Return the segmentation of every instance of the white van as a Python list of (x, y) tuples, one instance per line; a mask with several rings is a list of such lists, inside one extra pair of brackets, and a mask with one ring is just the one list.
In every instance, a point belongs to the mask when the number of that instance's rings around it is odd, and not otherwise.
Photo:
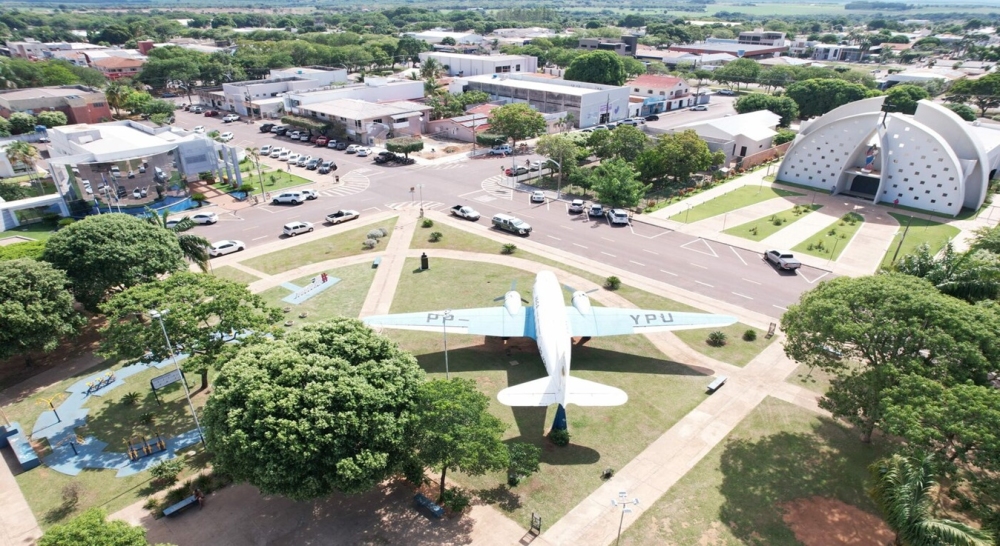
[(305, 201), (306, 198), (300, 192), (294, 191), (292, 192), (283, 192), (272, 199), (272, 204), (289, 204), (298, 205)]

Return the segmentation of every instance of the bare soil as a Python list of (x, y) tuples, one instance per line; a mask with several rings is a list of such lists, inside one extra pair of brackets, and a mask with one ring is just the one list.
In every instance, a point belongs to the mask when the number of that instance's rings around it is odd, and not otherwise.
[(817, 497), (799, 499), (785, 504), (783, 520), (793, 531), (797, 540), (806, 546), (872, 546), (890, 544), (895, 536), (881, 518), (838, 500), (815, 496)]

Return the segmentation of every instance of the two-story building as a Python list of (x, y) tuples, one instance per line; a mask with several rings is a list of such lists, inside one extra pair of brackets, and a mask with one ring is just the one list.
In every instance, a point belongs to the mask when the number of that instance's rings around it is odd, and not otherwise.
[(639, 37), (634, 35), (623, 35), (619, 40), (600, 38), (583, 38), (578, 41), (578, 49), (590, 51), (595, 51), (599, 50), (612, 51), (621, 56), (633, 57), (638, 48), (638, 41)]
[(267, 79), (228, 83), (223, 83), (221, 94), (221, 104), (213, 104), (224, 110), (255, 118), (264, 117), (276, 117), (283, 108), (283, 94), (293, 92), (302, 92), (323, 90), (347, 83), (347, 70), (321, 67), (297, 67), (286, 69), (272, 69)]
[(758, 30), (754, 31), (745, 31), (740, 33), (737, 42), (740, 44), (750, 45), (777, 46), (785, 46), (785, 33), (780, 32)]
[(294, 109), (294, 113), (315, 118), (323, 121), (342, 124), (351, 140), (368, 145), (374, 144), (376, 140), (412, 135), (422, 134), (424, 125), (429, 119), (432, 107), (411, 101), (398, 101), (379, 103), (356, 99), (334, 99), (300, 106)]
[(130, 58), (111, 56), (98, 59), (92, 61), (92, 67), (103, 73), (105, 77), (111, 80), (116, 80), (124, 77), (133, 78), (139, 75), (145, 63), (145, 59)]
[(537, 73), (537, 57), (525, 55), (475, 55), (439, 52), (424, 52), (419, 54), (420, 62), (424, 63), (427, 59), (432, 58), (442, 65), (447, 68), (446, 72), (448, 76), (471, 76), (484, 74), (521, 73)]
[(104, 92), (98, 89), (80, 85), (61, 86), (0, 91), (0, 114), (7, 119), (13, 112), (25, 112), (35, 115), (44, 111), (60, 111), (67, 115), (68, 124), (93, 123), (110, 120), (112, 116)]
[(635, 78), (625, 83), (633, 97), (642, 97), (643, 101), (639, 116), (645, 116), (673, 110), (694, 105), (695, 98), (691, 95), (689, 86), (685, 79), (669, 76), (645, 74)]

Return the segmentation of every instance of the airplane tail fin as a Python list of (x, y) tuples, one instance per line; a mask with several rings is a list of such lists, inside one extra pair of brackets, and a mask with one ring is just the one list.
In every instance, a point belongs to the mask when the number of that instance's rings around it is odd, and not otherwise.
[(541, 406), (545, 407), (558, 402), (556, 382), (549, 377), (542, 378), (506, 388), (499, 392), (497, 396), (500, 403), (510, 406)]
[(570, 376), (568, 380), (568, 390), (567, 403), (575, 404), (581, 406), (618, 406), (626, 403), (628, 399), (628, 394), (617, 388)]

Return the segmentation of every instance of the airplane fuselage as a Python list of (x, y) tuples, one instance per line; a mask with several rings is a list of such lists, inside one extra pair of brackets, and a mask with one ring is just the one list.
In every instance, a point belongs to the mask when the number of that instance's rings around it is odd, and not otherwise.
[(565, 406), (567, 391), (567, 379), (570, 373), (571, 347), (571, 338), (565, 303), (563, 299), (561, 287), (555, 275), (549, 271), (542, 271), (537, 274), (533, 289), (533, 303), (535, 322), (535, 337), (542, 360), (551, 379), (556, 383), (558, 404)]

